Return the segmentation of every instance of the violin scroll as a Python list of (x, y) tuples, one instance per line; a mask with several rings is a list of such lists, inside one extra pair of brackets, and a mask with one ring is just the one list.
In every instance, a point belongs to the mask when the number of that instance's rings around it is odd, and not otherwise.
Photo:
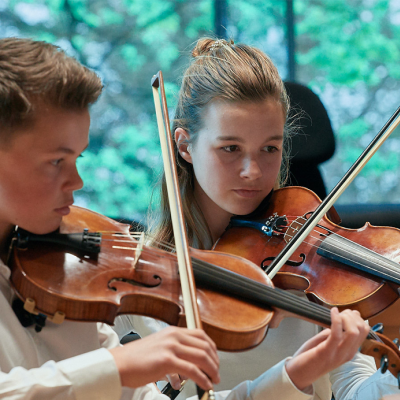
[(375, 335), (377, 335), (381, 341), (374, 340), (372, 339), (364, 341), (360, 349), (362, 353), (373, 357), (378, 365), (379, 365), (382, 373), (385, 373), (388, 369), (393, 376), (397, 378), (399, 388), (400, 390), (400, 352), (398, 346), (385, 336), (381, 333), (375, 332)]

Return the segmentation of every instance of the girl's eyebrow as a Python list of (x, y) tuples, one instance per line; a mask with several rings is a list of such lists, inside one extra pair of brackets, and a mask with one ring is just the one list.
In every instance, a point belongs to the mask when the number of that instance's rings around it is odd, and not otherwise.
[[(232, 141), (245, 142), (245, 140), (243, 138), (234, 136), (219, 136), (218, 135), (217, 140), (226, 141)], [(283, 140), (283, 135), (279, 134), (277, 135), (276, 135), (269, 137), (267, 141), (274, 140)]]
[(242, 138), (233, 136), (219, 136), (218, 135), (217, 140), (226, 141), (235, 141), (244, 142), (244, 140)]

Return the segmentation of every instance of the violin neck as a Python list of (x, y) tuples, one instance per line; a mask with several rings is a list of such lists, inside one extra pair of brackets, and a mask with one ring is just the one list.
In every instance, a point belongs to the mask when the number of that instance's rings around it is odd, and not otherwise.
[(328, 236), (321, 242), (316, 253), (326, 258), (334, 260), (351, 267), (368, 273), (399, 285), (400, 283), (400, 278), (399, 265), (398, 263), (371, 250), (340, 235), (333, 234)]
[[(197, 284), (219, 291), (223, 291), (228, 294), (238, 297), (264, 307), (272, 307), (286, 312), (300, 318), (324, 327), (330, 327), (331, 323), (330, 310), (320, 305), (316, 304), (284, 290), (272, 287), (260, 282), (258, 282), (229, 270), (217, 266), (198, 259), (193, 259), (193, 270)], [(381, 341), (372, 328), (366, 338)]]
[(208, 288), (212, 288), (243, 299), (264, 307), (271, 307), (286, 311), (299, 317), (328, 328), (331, 324), (330, 311), (326, 308), (283, 290), (271, 287), (263, 283), (258, 282), (229, 270), (227, 270), (201, 260), (197, 259), (193, 261), (193, 269), (196, 281), (199, 285), (203, 285)]

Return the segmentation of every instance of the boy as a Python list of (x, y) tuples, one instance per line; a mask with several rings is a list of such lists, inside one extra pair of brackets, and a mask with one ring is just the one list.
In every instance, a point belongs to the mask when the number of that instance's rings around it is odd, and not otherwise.
[[(15, 224), (35, 234), (44, 234), (57, 229), (63, 216), (68, 214), (73, 201), (73, 192), (81, 188), (83, 184), (76, 167), (76, 160), (87, 146), (90, 120), (88, 106), (96, 101), (102, 90), (101, 81), (96, 75), (54, 46), (43, 42), (11, 38), (0, 40), (0, 288), (1, 317), (0, 328), (0, 397), (50, 399), (116, 399), (142, 396), (164, 398), (151, 383), (170, 373), (178, 373), (190, 377), (205, 389), (211, 388), (211, 380), (218, 382), (218, 360), (214, 343), (202, 331), (174, 328), (161, 336), (135, 342), (121, 347), (114, 332), (107, 325), (66, 321), (59, 325), (47, 322), (40, 334), (32, 327), (23, 328), (11, 307), (15, 296), (9, 282), (10, 271), (5, 264), (11, 233)], [(140, 389), (128, 389), (121, 386)]]

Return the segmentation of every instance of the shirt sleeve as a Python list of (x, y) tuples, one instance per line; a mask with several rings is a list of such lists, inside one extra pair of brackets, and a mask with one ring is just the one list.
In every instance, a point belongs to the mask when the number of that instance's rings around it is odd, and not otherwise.
[(372, 357), (357, 353), (351, 361), (344, 364), (330, 373), (330, 378), (332, 385), (332, 390), (336, 400), (373, 400), (380, 399), (382, 396), (392, 394), (400, 394), (397, 381), (393, 375), (388, 371), (383, 374), (379, 370), (377, 371), (374, 359)]
[(58, 362), (48, 361), (40, 367), (27, 370), (21, 367), (15, 367), (8, 373), (0, 373), (0, 399), (49, 400), (57, 399), (91, 400), (118, 400), (121, 396), (121, 387), (119, 375), (111, 353), (104, 349), (94, 351)]
[[(121, 400), (170, 400), (168, 397), (162, 394), (155, 384), (151, 383), (136, 389), (125, 387), (123, 387), (122, 390)], [(97, 326), (99, 340), (100, 346), (107, 349), (111, 349), (118, 346), (121, 346), (119, 339), (116, 333), (109, 325), (102, 323), (98, 323)]]
[[(286, 372), (285, 365), (287, 358), (268, 370), (254, 381), (245, 381), (240, 384), (230, 391), (224, 391), (216, 392), (216, 400), (311, 400), (314, 394), (314, 390), (311, 386), (309, 391), (305, 392), (299, 390), (293, 383)], [(198, 397), (195, 396), (189, 399), (193, 400)]]
[(147, 336), (169, 326), (167, 323), (148, 317), (137, 315), (124, 314), (116, 317), (113, 328), (118, 335), (120, 339), (131, 332), (137, 333), (142, 337)]

